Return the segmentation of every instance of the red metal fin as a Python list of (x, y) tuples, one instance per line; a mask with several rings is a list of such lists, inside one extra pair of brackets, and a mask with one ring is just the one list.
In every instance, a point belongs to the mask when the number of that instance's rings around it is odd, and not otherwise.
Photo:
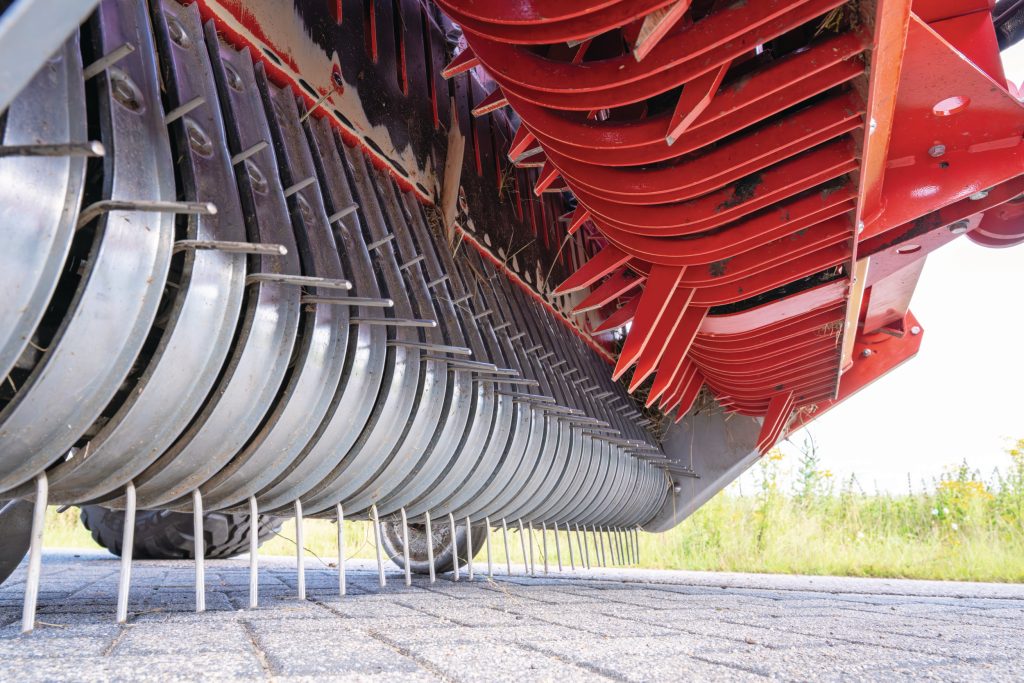
[(579, 204), (572, 214), (572, 216), (567, 229), (568, 234), (575, 234), (585, 222), (591, 218), (591, 213)]
[(631, 322), (635, 314), (639, 304), (639, 297), (635, 297), (621, 307), (595, 328), (595, 333), (608, 332), (619, 328)]
[(668, 32), (685, 14), (691, 4), (691, 0), (680, 0), (671, 6), (659, 9), (647, 15), (644, 20), (633, 48), (633, 55), (637, 62), (643, 60)]
[(613, 272), (628, 262), (631, 257), (614, 246), (608, 245), (586, 262), (574, 273), (557, 287), (554, 291), (554, 295), (561, 295), (580, 290), (589, 286), (601, 278)]
[(636, 316), (613, 373), (613, 379), (618, 380), (636, 361), (647, 346), (658, 323), (665, 311), (686, 269), (675, 267), (655, 265), (651, 268)]
[(504, 95), (501, 88), (498, 87), (475, 106), (472, 111), (473, 117), (480, 117), (508, 105), (508, 100)]
[(526, 153), (536, 142), (536, 138), (528, 129), (525, 125), (520, 125), (515, 134), (508, 153), (508, 157), (510, 161), (515, 161)]
[(788, 421), (794, 404), (794, 395), (791, 391), (784, 394), (777, 394), (771, 398), (757, 443), (757, 450), (763, 455), (774, 446), (780, 436)]
[(443, 78), (449, 79), (459, 74), (470, 70), (480, 65), (480, 61), (471, 48), (467, 48), (454, 57), (448, 65), (442, 69), (441, 74)]
[(556, 167), (549, 161), (545, 161), (534, 188), (534, 195), (539, 196), (548, 189), (553, 186), (560, 177), (560, 173)]
[(623, 268), (614, 274), (597, 288), (573, 309), (573, 313), (581, 313), (597, 309), (612, 301), (645, 281), (644, 277), (632, 276), (628, 269)]
[(675, 290), (664, 313), (654, 330), (650, 342), (637, 360), (637, 366), (630, 383), (629, 391), (632, 392), (657, 369), (665, 353), (667, 348), (683, 318), (686, 309), (695, 293), (693, 289), (680, 287)]
[(708, 311), (705, 307), (688, 306), (668, 345), (650, 394), (649, 400), (655, 400), (671, 387), (676, 379)]
[(694, 122), (707, 109), (720, 86), (732, 62), (726, 62), (713, 70), (688, 83), (684, 87), (672, 116), (666, 136), (666, 143), (671, 146)]

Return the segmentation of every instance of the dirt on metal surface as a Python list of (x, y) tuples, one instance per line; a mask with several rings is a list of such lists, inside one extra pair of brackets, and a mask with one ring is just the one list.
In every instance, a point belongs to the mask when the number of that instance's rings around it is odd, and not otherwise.
[(118, 564), (107, 554), (60, 552), (45, 556), (37, 632), (26, 637), (17, 635), (24, 567), (0, 589), (0, 678), (8, 680), (224, 680), (228, 679), (385, 680), (741, 680), (771, 678), (794, 680), (1020, 680), (1024, 673), (1024, 587), (1009, 585), (626, 570), (552, 573), (529, 578), (518, 568), (489, 580), (480, 565), (474, 581), (419, 577), (407, 589), (394, 571), (386, 588), (379, 589), (374, 565), (359, 561), (350, 563), (347, 597), (338, 597), (336, 570), (312, 561), (306, 566), (308, 601), (296, 601), (294, 563), (287, 558), (261, 558), (261, 608), (248, 610), (248, 566), (245, 560), (207, 562), (207, 614), (192, 614), (193, 566), (185, 561), (137, 563), (128, 624), (119, 627), (113, 620)]

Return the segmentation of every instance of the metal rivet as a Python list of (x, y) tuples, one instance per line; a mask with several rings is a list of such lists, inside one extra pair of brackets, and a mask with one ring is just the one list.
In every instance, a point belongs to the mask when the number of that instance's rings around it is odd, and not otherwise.
[(928, 149), (928, 153), (931, 157), (936, 158), (942, 157), (946, 152), (946, 146), (942, 144), (937, 144)]

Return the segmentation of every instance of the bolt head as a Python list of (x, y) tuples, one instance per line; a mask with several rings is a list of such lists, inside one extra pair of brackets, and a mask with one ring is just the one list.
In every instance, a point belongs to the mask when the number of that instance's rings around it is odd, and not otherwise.
[(870, 349), (864, 349), (860, 354), (862, 358), (868, 358), (872, 356), (874, 352)]
[(969, 221), (965, 220), (960, 220), (948, 226), (948, 230), (953, 234), (960, 235), (969, 231), (970, 225)]
[(982, 190), (969, 196), (969, 199), (973, 201), (979, 201), (984, 199), (988, 197), (990, 193), (990, 190)]
[(921, 334), (922, 330), (923, 329), (919, 326), (914, 325), (910, 330), (911, 334), (916, 336)]
[(929, 155), (934, 158), (938, 158), (944, 156), (946, 152), (946, 146), (942, 144), (936, 144), (928, 150)]

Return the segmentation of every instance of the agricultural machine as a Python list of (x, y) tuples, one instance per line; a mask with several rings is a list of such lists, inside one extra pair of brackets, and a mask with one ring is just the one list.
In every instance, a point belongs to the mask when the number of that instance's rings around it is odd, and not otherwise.
[(916, 354), (924, 331), (908, 308), (928, 253), (959, 237), (998, 249), (1024, 242), (1024, 107), (999, 58), (1024, 33), (1024, 2), (980, 0), (7, 0), (0, 3), (0, 535), (0, 579), (28, 555), (23, 628), (34, 625), (46, 505), (77, 506), (97, 541), (123, 557), (118, 617), (125, 619), (132, 558), (195, 557), (197, 610), (204, 608), (203, 558), (251, 553), (283, 517), (372, 520), (377, 547), (409, 573), (460, 572), (494, 533), (552, 533), (578, 563), (635, 563), (638, 530), (664, 531), (679, 523), (782, 439)]

